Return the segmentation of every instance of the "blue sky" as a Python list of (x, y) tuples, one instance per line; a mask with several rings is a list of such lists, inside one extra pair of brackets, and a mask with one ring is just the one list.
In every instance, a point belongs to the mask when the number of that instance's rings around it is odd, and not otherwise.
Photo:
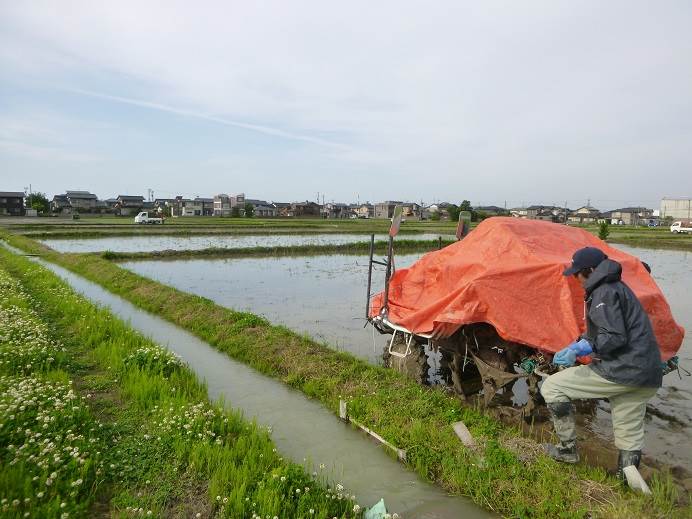
[(328, 200), (344, 201), (393, 199), (471, 201), (481, 204), (565, 203), (575, 207), (590, 200), (602, 209), (643, 204), (656, 207), (661, 196), (692, 196), (692, 5), (687, 2), (598, 2), (349, 2), (340, 4), (323, 2), (0, 2), (0, 190), (20, 190), (29, 185), (50, 195), (69, 189), (88, 189), (105, 198), (119, 194), (144, 194), (151, 187), (159, 197), (245, 192), (250, 197), (279, 201), (314, 199), (319, 191)]

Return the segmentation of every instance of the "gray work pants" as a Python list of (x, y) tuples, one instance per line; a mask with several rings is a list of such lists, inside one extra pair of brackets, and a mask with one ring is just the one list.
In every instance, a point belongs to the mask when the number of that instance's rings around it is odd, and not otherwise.
[(606, 399), (610, 401), (615, 445), (618, 449), (631, 451), (642, 450), (644, 441), (644, 419), (646, 408), (646, 403), (656, 394), (657, 388), (627, 386), (609, 381), (598, 375), (586, 365), (580, 365), (563, 370), (548, 377), (542, 384), (540, 391), (547, 403), (558, 402), (565, 402), (577, 399)]

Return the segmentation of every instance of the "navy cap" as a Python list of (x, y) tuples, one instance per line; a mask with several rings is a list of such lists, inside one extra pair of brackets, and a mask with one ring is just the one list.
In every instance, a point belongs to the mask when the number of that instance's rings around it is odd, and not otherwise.
[(580, 271), (587, 268), (596, 268), (603, 260), (607, 259), (607, 255), (597, 248), (593, 247), (585, 247), (575, 252), (572, 259), (572, 265), (562, 272), (564, 276), (569, 276), (575, 274)]

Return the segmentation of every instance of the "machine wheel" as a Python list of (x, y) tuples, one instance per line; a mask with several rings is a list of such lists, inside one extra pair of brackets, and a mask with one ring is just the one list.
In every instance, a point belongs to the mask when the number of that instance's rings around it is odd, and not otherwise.
[[(384, 366), (395, 370), (420, 384), (427, 384), (428, 380), (428, 367), (427, 358), (423, 346), (414, 341), (411, 347), (411, 353), (403, 358), (391, 355), (389, 352), (389, 344), (385, 345), (383, 356)], [(405, 340), (401, 334), (397, 334), (392, 347), (392, 351), (403, 354), (405, 353), (407, 348)]]

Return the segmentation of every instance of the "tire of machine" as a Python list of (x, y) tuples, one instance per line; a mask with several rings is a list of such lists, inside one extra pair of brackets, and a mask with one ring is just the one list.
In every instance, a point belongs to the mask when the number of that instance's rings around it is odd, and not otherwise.
[[(389, 344), (385, 345), (383, 356), (384, 366), (395, 370), (420, 384), (427, 384), (428, 376), (428, 367), (427, 358), (423, 346), (418, 344), (414, 341), (411, 345), (411, 353), (404, 358), (400, 358), (389, 354)], [(404, 354), (407, 348), (406, 343), (401, 335), (397, 335), (392, 346), (392, 350), (398, 353)]]

